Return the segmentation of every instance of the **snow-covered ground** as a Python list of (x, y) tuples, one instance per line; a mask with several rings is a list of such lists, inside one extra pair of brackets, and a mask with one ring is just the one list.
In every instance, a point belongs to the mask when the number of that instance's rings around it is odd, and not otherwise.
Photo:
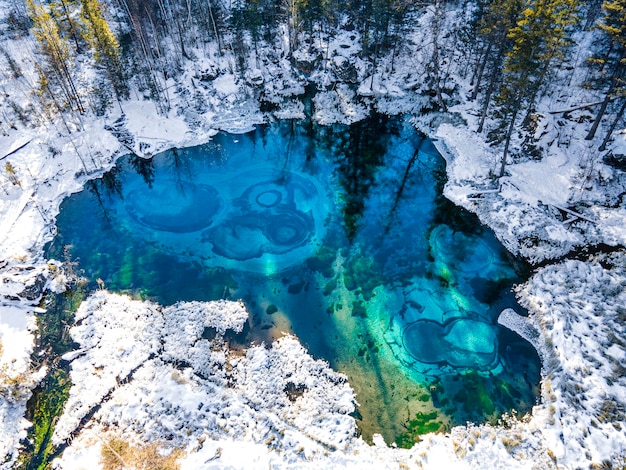
[[(166, 308), (99, 291), (82, 304), (71, 332), (81, 349), (68, 355), (73, 383), (66, 409), (55, 429), (54, 442), (68, 446), (56, 463), (58, 468), (96, 468), (102, 451), (116, 437), (137, 445), (156, 443), (167, 453), (179, 448), (181, 468), (486, 468), (582, 468), (607, 461), (622, 467), (626, 458), (626, 332), (626, 263), (623, 249), (609, 255), (598, 255), (585, 261), (564, 260), (539, 269), (517, 294), (528, 311), (544, 361), (541, 402), (529, 417), (503, 419), (503, 425), (456, 427), (448, 434), (428, 435), (411, 450), (396, 449), (377, 439), (372, 447), (354, 435), (353, 393), (343, 377), (309, 356), (295, 338), (287, 337), (267, 346), (230, 347), (229, 335), (243, 326), (247, 314), (237, 303), (188, 303)], [(446, 115), (418, 115), (425, 99), (419, 92), (424, 62), (430, 58), (426, 14), (407, 42), (408, 51), (371, 69), (358, 56), (358, 36), (345, 30), (320, 42), (326, 60), (306, 78), (270, 46), (248, 61), (259, 65), (242, 81), (232, 71), (233, 56), (200, 53), (177, 80), (169, 79), (171, 110), (163, 115), (153, 103), (136, 94), (106, 116), (68, 116), (67, 126), (42, 108), (30, 90), (35, 81), (33, 41), (4, 34), (1, 47), (17, 60), (23, 75), (14, 78), (0, 55), (3, 120), (0, 135), (0, 384), (0, 463), (0, 468), (11, 468), (28, 425), (24, 419), (26, 398), (45, 370), (33, 371), (29, 361), (36, 337), (35, 315), (44, 314), (39, 305), (44, 288), (62, 290), (64, 274), (58, 263), (43, 258), (43, 246), (54, 235), (54, 219), (64, 198), (113, 165), (117, 157), (131, 150), (141, 156), (205, 142), (218, 130), (243, 131), (264, 120), (304, 116), (300, 96), (308, 79), (321, 88), (314, 100), (313, 118), (320, 123), (355, 122), (373, 108), (386, 112), (416, 114), (415, 125), (433, 136), (448, 162), (447, 197), (477, 213), (511, 251), (534, 261), (556, 260), (577, 246), (601, 243), (623, 247), (626, 241), (626, 209), (623, 198), (624, 174), (600, 162), (596, 141), (584, 141), (576, 115), (569, 120), (548, 112), (588, 100), (576, 83), (556, 97), (550, 96), (539, 104), (537, 144), (545, 149), (543, 160), (516, 158), (496, 186), (490, 176), (497, 164), (499, 149), (486, 145), (484, 136), (475, 133), (477, 105), (466, 100), (469, 85), (457, 74), (457, 102)], [(270, 115), (261, 113), (253, 91), (262, 85), (265, 99), (278, 105)], [(301, 50), (294, 57), (305, 62), (312, 52)], [(9, 7), (0, 1), (0, 23)], [(571, 222), (566, 208), (582, 215)]]

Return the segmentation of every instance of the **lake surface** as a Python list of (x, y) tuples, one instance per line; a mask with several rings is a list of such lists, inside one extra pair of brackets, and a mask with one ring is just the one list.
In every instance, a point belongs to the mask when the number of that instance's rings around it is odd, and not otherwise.
[(317, 127), (308, 121), (275, 123), (241, 135), (219, 133), (206, 145), (164, 152), (148, 160), (132, 156), (122, 158), (115, 169), (63, 202), (58, 220), (58, 234), (48, 253), (60, 258), (64, 246), (71, 245), (70, 254), (95, 289), (98, 278), (111, 290), (170, 304), (180, 300), (243, 299), (251, 314), (250, 341), (269, 341), (286, 333), (294, 333), (315, 357), (326, 359), (336, 369), (346, 373), (357, 393), (358, 409), (355, 415), (364, 438), (380, 432), (387, 441), (408, 445), (421, 433), (468, 422), (494, 421), (505, 411), (529, 412), (538, 397), (540, 362), (532, 346), (495, 323), (502, 308), (511, 307), (523, 314), (510, 290), (514, 283), (522, 281), (524, 266), (512, 259), (477, 218), (448, 202), (441, 194), (445, 173), (444, 162), (429, 140), (417, 134), (406, 120), (376, 115), (352, 126)]

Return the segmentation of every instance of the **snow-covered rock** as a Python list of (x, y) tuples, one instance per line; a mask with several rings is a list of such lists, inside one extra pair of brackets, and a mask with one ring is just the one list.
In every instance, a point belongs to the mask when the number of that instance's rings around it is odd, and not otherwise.
[[(539, 334), (545, 360), (541, 402), (529, 418), (505, 420), (503, 426), (459, 426), (447, 434), (428, 435), (411, 450), (388, 448), (380, 438), (371, 446), (354, 436), (353, 393), (343, 377), (309, 356), (295, 338), (285, 337), (270, 345), (250, 345), (243, 351), (229, 347), (228, 335), (242, 329), (247, 313), (236, 303), (186, 303), (166, 308), (103, 292), (92, 295), (79, 310), (72, 332), (81, 349), (65, 356), (71, 362), (73, 388), (54, 435), (55, 442), (67, 447), (56, 464), (60, 468), (97, 468), (102, 447), (110, 436), (182, 449), (181, 468), (486, 468), (574, 468), (624, 462), (625, 351), (624, 318), (624, 251), (586, 261), (568, 261), (542, 268), (517, 292)], [(428, 13), (415, 18), (415, 30), (407, 34), (406, 49), (395, 57), (381, 57), (375, 68), (361, 58), (360, 36), (353, 31), (322, 32), (310, 49), (294, 51), (295, 69), (279, 46), (258, 47), (248, 59), (254, 70), (242, 78), (232, 73), (232, 54), (219, 58), (212, 44), (184, 65), (179, 77), (166, 79), (170, 109), (162, 109), (137, 94), (104, 116), (84, 115), (49, 116), (29, 91), (37, 80), (32, 40), (4, 33), (10, 2), (0, 0), (3, 51), (18, 59), (23, 76), (1, 75), (3, 122), (0, 143), (3, 150), (0, 195), (0, 389), (0, 468), (11, 468), (28, 424), (24, 419), (26, 398), (40, 376), (30, 369), (35, 313), (44, 287), (60, 293), (68, 281), (57, 263), (43, 259), (42, 248), (54, 235), (54, 221), (62, 199), (113, 166), (117, 157), (130, 151), (146, 157), (169, 148), (205, 143), (219, 128), (240, 133), (267, 119), (303, 118), (305, 84), (314, 83), (320, 91), (313, 102), (313, 119), (320, 123), (351, 123), (363, 118), (373, 108), (385, 113), (413, 113), (416, 127), (439, 139), (438, 146), (447, 157), (448, 183), (444, 192), (451, 200), (477, 213), (511, 251), (533, 261), (556, 259), (585, 244), (625, 245), (624, 174), (598, 161), (597, 141), (585, 142), (575, 118), (563, 119), (549, 112), (593, 97), (577, 86), (582, 77), (572, 77), (571, 87), (538, 103), (539, 123), (533, 137), (545, 153), (542, 160), (512, 159), (504, 178), (493, 184), (501, 149), (487, 145), (485, 136), (476, 134), (477, 105), (466, 100), (470, 87), (460, 68), (467, 64), (462, 56), (451, 64), (448, 88), (449, 113), (421, 113), (431, 103), (424, 93), (425, 65), (432, 56)], [(613, 144), (614, 154), (626, 153), (622, 135)], [(463, 24), (463, 16), (449, 10), (450, 24)], [(77, 78), (83, 83), (94, 75), (86, 67)], [(585, 216), (571, 221), (561, 206)], [(582, 38), (578, 49), (587, 51), (589, 38)], [(270, 104), (271, 111), (261, 112), (261, 102)]]

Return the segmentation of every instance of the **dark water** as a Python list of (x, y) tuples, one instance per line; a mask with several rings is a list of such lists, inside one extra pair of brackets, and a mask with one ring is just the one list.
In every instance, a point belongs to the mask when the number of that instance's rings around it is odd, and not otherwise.
[(536, 402), (540, 365), (532, 347), (496, 324), (497, 314), (507, 306), (520, 311), (510, 290), (524, 268), (511, 259), (491, 234), (471, 215), (452, 205), (441, 196), (445, 164), (432, 145), (401, 119), (376, 116), (352, 126), (317, 127), (307, 122), (280, 122), (243, 135), (219, 134), (204, 146), (165, 152), (149, 160), (125, 156), (111, 173), (64, 201), (58, 221), (58, 235), (49, 252), (58, 256), (63, 246), (71, 244), (71, 254), (94, 286), (100, 278), (108, 289), (170, 304), (180, 300), (243, 299), (252, 315), (250, 339), (268, 341), (285, 333), (295, 333), (312, 353), (348, 375), (360, 405), (356, 415), (364, 437), (380, 432), (388, 440), (407, 445), (420, 433), (470, 421), (486, 422), (513, 408), (524, 414)]

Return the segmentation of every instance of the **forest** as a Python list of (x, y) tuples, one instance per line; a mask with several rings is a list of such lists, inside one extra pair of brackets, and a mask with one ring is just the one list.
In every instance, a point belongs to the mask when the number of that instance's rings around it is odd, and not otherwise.
[[(463, 98), (476, 103), (479, 114), (477, 132), (501, 149), (501, 161), (493, 177), (502, 177), (511, 153), (511, 141), (516, 129), (522, 129), (521, 149), (513, 150), (539, 159), (541, 151), (532, 144), (537, 125), (536, 104), (541, 98), (568, 88), (576, 74), (584, 74), (583, 87), (596, 91), (597, 100), (577, 104), (591, 113), (583, 118), (588, 140), (600, 135), (598, 151), (605, 151), (626, 110), (624, 75), (626, 60), (626, 3), (621, 0), (606, 1), (550, 0), (437, 1), (425, 2), (374, 0), (339, 3), (321, 0), (250, 0), (222, 1), (160, 0), (140, 1), (134, 0), (26, 1), (12, 0), (8, 24), (9, 34), (19, 36), (33, 34), (40, 57), (36, 90), (47, 113), (60, 113), (77, 122), (88, 109), (100, 116), (113, 106), (120, 106), (133, 90), (154, 101), (162, 114), (171, 110), (171, 80), (177, 81), (187, 64), (218, 55), (230, 67), (248, 96), (258, 99), (262, 110), (270, 110), (278, 104), (257, 71), (282, 59), (289, 61), (295, 75), (302, 83), (315, 82), (316, 71), (331, 72), (331, 79), (317, 84), (318, 89), (330, 89), (342, 82), (355, 89), (365, 77), (393, 73), (396, 61), (412, 51), (411, 34), (417, 26), (428, 29), (429, 44), (416, 45), (418, 49), (428, 49), (428, 60), (418, 65), (418, 79), (407, 88), (426, 98), (420, 113), (444, 111)], [(359, 47), (353, 61), (332, 61), (329, 44), (338, 33), (348, 31)], [(573, 66), (571, 54), (580, 52), (573, 47), (591, 30), (587, 58)], [(21, 76), (18, 61), (7, 51), (3, 51), (13, 77)], [(216, 66), (199, 75), (201, 84), (224, 73)], [(470, 81), (471, 93), (464, 97), (458, 96), (458, 78)], [(93, 74), (85, 76), (85, 61), (93, 68)], [(419, 23), (419, 18), (428, 13), (427, 24)], [(24, 110), (15, 109), (17, 117), (25, 118)], [(188, 102), (196, 98), (188, 91)]]
[[(246, 462), (238, 469), (294, 463), (305, 468), (384, 468), (392, 462), (411, 468), (445, 468), (451, 461), (481, 469), (487, 458), (512, 468), (538, 462), (544, 469), (625, 462), (624, 287), (626, 128), (626, 0), (231, 0), (0, 0), (0, 200), (0, 470), (19, 462), (29, 468), (43, 468), (58, 456), (60, 468), (77, 468), (112, 451), (113, 467), (136, 448), (112, 433), (145, 439), (143, 451), (165, 458), (161, 444), (176, 458), (186, 452), (183, 468), (202, 468), (197, 462)], [(309, 351), (302, 337), (282, 337), (268, 346), (241, 347), (202, 325), (204, 314), (232, 323), (219, 328), (240, 331), (249, 313), (233, 299), (230, 318), (221, 304), (159, 306), (136, 285), (136, 299), (118, 294), (112, 281), (94, 276), (90, 297), (81, 289), (80, 257), (72, 258), (69, 244), (50, 259), (45, 246), (58, 235), (62, 201), (83, 190), (94, 193), (98, 203), (123, 190), (122, 180), (141, 177), (152, 191), (155, 160), (173, 158), (179, 171), (195, 147), (255, 149), (256, 139), (266, 145), (273, 124), (284, 131), (284, 170), (300, 137), (318, 137), (303, 145), (306, 164), (316, 152), (322, 162), (322, 140), (344, 158), (321, 181), (348, 174), (350, 183), (337, 192), (350, 242), (363, 224), (364, 201), (379, 176), (395, 196), (392, 215), (404, 194), (416, 196), (406, 204), (424, 205), (410, 180), (424, 178), (425, 155), (436, 168), (437, 192), (447, 199), (445, 207), (473, 212), (468, 232), (491, 229), (510, 257), (528, 265), (519, 285), (506, 287), (529, 317), (509, 313), (509, 323), (493, 324), (525, 339), (538, 356), (536, 398), (526, 416), (504, 414), (476, 424), (444, 427), (431, 414), (406, 410), (404, 439), (395, 441), (376, 433), (366, 444), (358, 430), (357, 387)], [(377, 283), (365, 251), (355, 250), (354, 265), (336, 245), (310, 262), (324, 279), (331, 267), (348, 272), (325, 280), (324, 293), (352, 284), (361, 300), (375, 300)], [(402, 122), (416, 134), (392, 141), (416, 147), (393, 162), (402, 170), (384, 180), (375, 156), (386, 131)], [(362, 303), (341, 301), (322, 313), (325, 321), (334, 322), (343, 308), (350, 322), (371, 320)], [(386, 343), (360, 339), (356, 361), (382, 357)], [(273, 187), (252, 201), (279, 212), (282, 193)], [(225, 194), (256, 171), (241, 165), (219, 189)], [(439, 402), (438, 388), (425, 383), (411, 406)], [(257, 308), (280, 327), (281, 305), (258, 303)], [(456, 243), (457, 231), (440, 229), (442, 250)], [(278, 276), (278, 289), (306, 291), (310, 285), (302, 280), (290, 285)], [(459, 282), (449, 273), (427, 279), (455, 289)], [(148, 200), (148, 190), (129, 196), (119, 208)], [(132, 249), (119, 249), (134, 268), (143, 262)], [(230, 284), (215, 276), (209, 286), (226, 295)], [(479, 375), (463, 377), (477, 396), (481, 392)], [(409, 298), (398, 315), (425, 307)], [(309, 229), (312, 223), (301, 210), (291, 217)], [(419, 223), (417, 209), (397, 218)], [(73, 305), (67, 309), (49, 300), (53, 294)], [(453, 224), (450, 208), (437, 223)], [(134, 398), (144, 393), (151, 396), (134, 409)], [(501, 283), (479, 279), (472, 289)], [(7, 318), (19, 325), (20, 336), (6, 326)], [(85, 257), (102, 254), (85, 243)], [(295, 232), (278, 232), (276, 238), (298, 238)], [(349, 269), (367, 281), (357, 287)], [(217, 194), (206, 191), (197, 206)], [(122, 176), (125, 165), (138, 175)], [(60, 339), (49, 340), (48, 325)], [(158, 278), (150, 266), (145, 275)]]

